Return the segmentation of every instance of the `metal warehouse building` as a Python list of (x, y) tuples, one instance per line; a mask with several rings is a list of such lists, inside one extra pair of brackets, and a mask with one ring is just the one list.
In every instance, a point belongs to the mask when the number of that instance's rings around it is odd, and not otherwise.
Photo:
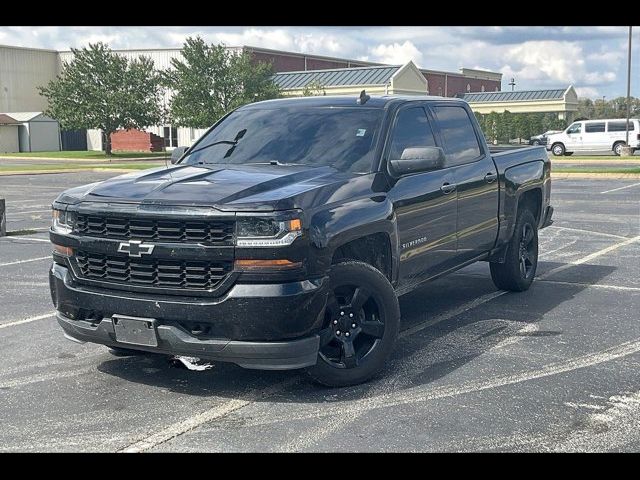
[[(278, 73), (294, 72), (298, 74), (310, 71), (335, 71), (345, 69), (369, 68), (383, 75), (385, 84), (371, 84), (367, 89), (377, 92), (386, 90), (390, 93), (407, 93), (439, 95), (450, 97), (470, 92), (491, 92), (501, 90), (501, 73), (462, 68), (457, 73), (418, 68), (413, 63), (402, 66), (390, 66), (371, 62), (293, 52), (289, 52), (246, 46), (228, 48), (234, 51), (244, 51), (251, 55), (254, 62), (270, 62)], [(38, 94), (37, 87), (45, 85), (60, 73), (63, 62), (72, 60), (73, 52), (16, 47), (0, 45), (0, 112), (41, 112), (47, 109), (46, 99)], [(167, 148), (192, 144), (206, 129), (178, 128), (171, 125), (150, 126), (146, 130), (163, 138)], [(172, 58), (182, 58), (180, 48), (161, 49), (113, 50), (119, 54), (132, 59), (142, 55), (150, 56), (158, 69), (170, 68)], [(102, 150), (102, 135), (100, 131), (90, 129), (86, 134), (86, 142), (73, 142), (85, 149)], [(338, 85), (334, 83), (325, 86), (334, 93), (351, 93), (356, 86), (361, 89), (360, 84)], [(295, 89), (285, 89), (290, 94), (295, 94)], [(63, 132), (62, 141), (69, 137)], [(169, 101), (170, 92), (164, 100)], [(31, 136), (32, 145), (35, 137)]]

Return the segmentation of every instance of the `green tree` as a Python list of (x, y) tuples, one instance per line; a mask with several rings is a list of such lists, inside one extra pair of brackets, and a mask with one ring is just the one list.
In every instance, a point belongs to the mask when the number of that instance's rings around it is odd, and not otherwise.
[(500, 115), (493, 111), (486, 116), (485, 120), (486, 136), (489, 143), (495, 144), (497, 141), (497, 132), (499, 124)]
[(181, 52), (184, 60), (174, 58), (170, 61), (172, 68), (164, 72), (165, 84), (172, 89), (174, 93), (169, 106), (171, 120), (174, 124), (187, 127), (202, 128), (209, 127), (228, 112), (247, 103), (279, 97), (279, 90), (272, 78), (274, 72), (271, 65), (262, 62), (254, 64), (249, 54), (245, 52), (239, 53), (229, 50), (223, 45), (207, 44), (199, 37), (186, 39)]
[(39, 87), (40, 94), (47, 98), (49, 106), (45, 113), (59, 121), (63, 129), (101, 129), (106, 136), (105, 151), (107, 155), (111, 155), (111, 134), (119, 129), (142, 128), (160, 123), (163, 119), (161, 78), (150, 58), (142, 56), (136, 59), (130, 60), (111, 51), (107, 45), (99, 42), (82, 49), (72, 49), (74, 56), (72, 60), (63, 64), (61, 73), (46, 85)]
[(317, 80), (313, 80), (303, 88), (302, 95), (306, 97), (309, 96), (321, 96), (326, 95), (324, 84)]

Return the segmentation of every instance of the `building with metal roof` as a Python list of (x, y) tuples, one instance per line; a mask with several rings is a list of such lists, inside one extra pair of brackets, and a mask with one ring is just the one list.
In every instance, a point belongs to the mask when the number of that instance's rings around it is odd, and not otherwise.
[[(43, 112), (2, 112), (0, 115), (0, 122), (3, 126), (3, 152), (26, 152), (49, 151), (58, 151), (61, 149), (60, 138), (60, 130), (58, 121), (43, 114)], [(8, 126), (15, 127), (9, 130)]]
[(559, 119), (571, 120), (572, 115), (578, 110), (578, 98), (575, 88), (571, 85), (564, 89), (510, 91), (467, 93), (458, 96), (468, 102), (474, 111), (483, 114), (487, 114), (493, 112), (500, 113), (507, 111), (514, 113), (553, 112), (558, 114)]
[(355, 95), (363, 89), (372, 94), (397, 94), (424, 95), (428, 94), (428, 81), (413, 62), (409, 60), (407, 64), (400, 66), (377, 66), (306, 71), (281, 72), (274, 75), (273, 80), (285, 95), (298, 96), (303, 95), (307, 88), (314, 87), (315, 94), (319, 94), (318, 90), (327, 95)]

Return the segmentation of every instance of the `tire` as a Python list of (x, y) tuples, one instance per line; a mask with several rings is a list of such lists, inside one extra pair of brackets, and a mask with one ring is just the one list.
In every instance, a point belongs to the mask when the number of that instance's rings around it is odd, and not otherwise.
[(621, 151), (624, 146), (626, 146), (626, 143), (624, 142), (615, 142), (612, 148), (614, 155), (619, 156), (621, 155)]
[(540, 141), (538, 140), (534, 140), (532, 143), (533, 146), (538, 146), (540, 145)]
[(320, 348), (316, 365), (307, 368), (307, 373), (317, 382), (328, 387), (342, 387), (363, 383), (381, 371), (393, 349), (398, 333), (400, 321), (400, 312), (398, 299), (392, 286), (386, 277), (378, 270), (366, 263), (353, 260), (345, 260), (332, 266), (329, 273), (329, 294), (325, 311), (325, 319), (320, 335)]
[(504, 263), (490, 263), (491, 277), (496, 287), (503, 290), (522, 292), (528, 289), (533, 281), (535, 276), (538, 260), (538, 243), (537, 224), (533, 215), (528, 209), (519, 210), (513, 235), (507, 246), (506, 258)]
[(564, 155), (566, 151), (564, 145), (561, 143), (557, 143), (552, 145), (551, 150), (554, 156), (560, 156)]

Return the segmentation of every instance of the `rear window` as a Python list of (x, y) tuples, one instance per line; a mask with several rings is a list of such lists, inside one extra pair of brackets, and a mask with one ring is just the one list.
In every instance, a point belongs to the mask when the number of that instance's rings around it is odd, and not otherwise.
[(444, 149), (447, 159), (447, 166), (452, 166), (467, 163), (478, 159), (481, 153), (480, 147), (470, 118), (467, 112), (463, 107), (453, 106), (437, 106), (433, 108), (435, 112), (439, 123)]
[(588, 133), (600, 133), (605, 132), (605, 124), (604, 122), (600, 122), (598, 123), (589, 123), (585, 124), (585, 132)]
[[(608, 122), (608, 131), (611, 132), (622, 132), (626, 131), (626, 122), (624, 121), (611, 121), (613, 122)], [(633, 131), (634, 129), (634, 122), (629, 122), (629, 131)]]

